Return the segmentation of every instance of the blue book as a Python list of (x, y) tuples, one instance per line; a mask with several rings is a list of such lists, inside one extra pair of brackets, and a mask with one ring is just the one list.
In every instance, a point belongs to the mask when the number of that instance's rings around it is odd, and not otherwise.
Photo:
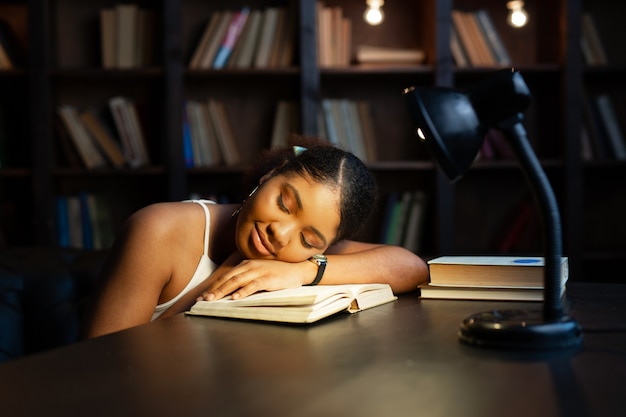
[(217, 52), (213, 62), (213, 68), (218, 69), (224, 68), (237, 42), (249, 15), (249, 8), (245, 7), (242, 10), (234, 14), (231, 20), (226, 34), (224, 39)]

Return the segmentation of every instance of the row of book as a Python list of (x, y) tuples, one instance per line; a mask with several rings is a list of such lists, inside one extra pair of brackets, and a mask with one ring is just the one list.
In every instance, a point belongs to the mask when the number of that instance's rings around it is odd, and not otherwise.
[(104, 195), (92, 193), (83, 192), (76, 194), (56, 196), (57, 242), (61, 247), (67, 247), (87, 249), (109, 249), (112, 245), (115, 237), (115, 233), (110, 208)]
[(378, 160), (377, 141), (374, 129), (371, 109), (367, 101), (357, 101), (344, 98), (328, 98), (321, 101), (321, 113), (318, 118), (318, 131), (320, 137), (329, 141), (332, 145), (353, 153), (364, 162), (370, 162)]
[(415, 253), (419, 253), (423, 234), (425, 212), (427, 201), (427, 194), (422, 190), (415, 190), (411, 191), (392, 191), (387, 196), (386, 205), (379, 242), (391, 245), (401, 246)]
[(245, 7), (239, 10), (223, 10), (212, 12), (188, 65), (189, 69), (262, 68), (287, 67), (292, 64), (295, 47), (295, 28), (296, 18), (291, 7), (270, 7), (260, 10)]
[(107, 69), (118, 68), (133, 68), (151, 65), (154, 45), (155, 19), (153, 10), (142, 8), (132, 3), (121, 3), (113, 6), (100, 9), (99, 16), (100, 25), (101, 59), (102, 67)]
[(457, 67), (480, 67), (511, 66), (511, 58), (487, 10), (483, 9), (472, 11), (465, 11), (454, 9), (452, 13), (452, 29), (450, 41), (451, 52)]
[[(116, 96), (108, 99), (109, 114), (106, 115), (94, 108), (79, 109), (72, 105), (60, 105), (57, 110), (60, 121), (59, 135), (64, 154), (68, 160), (75, 160), (77, 155), (80, 162), (87, 169), (95, 169), (110, 166), (117, 168), (127, 167), (136, 168), (147, 165), (150, 161), (144, 129), (135, 103), (126, 97)], [(107, 121), (110, 114), (113, 126)]]
[(349, 66), (351, 62), (352, 38), (352, 23), (351, 19), (343, 14), (343, 9), (339, 6), (327, 6), (323, 1), (318, 1), (316, 5), (317, 43), (318, 63), (320, 67), (342, 67)]
[[(424, 299), (459, 299), (482, 300), (525, 301), (542, 301), (544, 286), (544, 257), (524, 256), (442, 256), (428, 261), (430, 276), (429, 282), (419, 286), (420, 297)], [(564, 294), (569, 276), (568, 257), (562, 257), (560, 268), (560, 293)]]
[(609, 93), (602, 93), (595, 95), (584, 94), (583, 101), (584, 121), (581, 136), (581, 154), (583, 160), (609, 161), (613, 160), (622, 161), (626, 160), (626, 96)]
[(239, 164), (242, 160), (235, 136), (223, 102), (213, 99), (208, 99), (203, 101), (195, 100), (188, 100), (185, 104), (183, 111), (183, 139), (185, 163), (188, 168), (216, 166), (221, 164), (232, 165)]

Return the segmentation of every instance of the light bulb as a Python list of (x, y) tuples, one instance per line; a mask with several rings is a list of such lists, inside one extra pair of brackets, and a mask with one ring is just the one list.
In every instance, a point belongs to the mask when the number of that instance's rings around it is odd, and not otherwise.
[(384, 19), (384, 13), (382, 9), (383, 3), (384, 5), (384, 0), (366, 0), (367, 6), (364, 15), (364, 19), (368, 24), (373, 25), (377, 25), (381, 24)]
[(507, 21), (509, 25), (513, 27), (518, 28), (525, 26), (528, 20), (528, 15), (524, 7), (524, 1), (518, 0), (515, 0), (507, 2), (506, 6), (509, 10), (509, 13), (507, 17)]

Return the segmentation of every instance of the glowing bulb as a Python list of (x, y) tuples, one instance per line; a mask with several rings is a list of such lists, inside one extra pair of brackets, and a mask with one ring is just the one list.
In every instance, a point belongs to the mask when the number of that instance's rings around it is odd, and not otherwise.
[(509, 13), (507, 19), (508, 24), (515, 28), (519, 28), (525, 26), (528, 20), (528, 15), (524, 7), (524, 1), (518, 0), (515, 0), (507, 2), (506, 6), (509, 10)]
[(416, 133), (419, 138), (422, 142), (426, 140), (426, 138), (422, 130), (418, 127), (416, 130)]
[(384, 13), (382, 9), (383, 3), (384, 5), (384, 0), (366, 0), (367, 6), (364, 15), (364, 19), (368, 24), (373, 25), (377, 25), (381, 24), (384, 19)]

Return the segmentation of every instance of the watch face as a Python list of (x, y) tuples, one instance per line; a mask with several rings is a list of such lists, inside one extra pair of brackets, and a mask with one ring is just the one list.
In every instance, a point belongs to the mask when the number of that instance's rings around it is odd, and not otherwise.
[(326, 263), (327, 261), (327, 259), (325, 255), (321, 254), (315, 254), (317, 255), (313, 255), (312, 258), (318, 265), (321, 263)]

